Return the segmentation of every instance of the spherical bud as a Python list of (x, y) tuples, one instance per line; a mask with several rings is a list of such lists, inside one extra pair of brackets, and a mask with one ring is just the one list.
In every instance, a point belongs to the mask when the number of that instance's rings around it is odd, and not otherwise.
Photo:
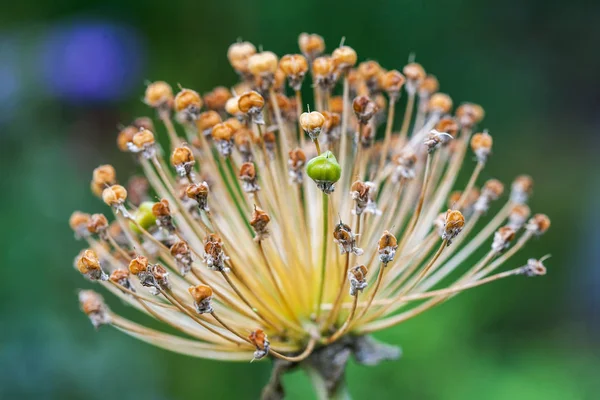
[(241, 112), (252, 115), (255, 114), (260, 113), (264, 106), (265, 101), (262, 95), (255, 91), (251, 91), (243, 94), (239, 97), (238, 102), (238, 107)]
[(453, 118), (449, 117), (444, 117), (437, 123), (435, 129), (440, 132), (444, 132), (456, 137), (457, 133), (458, 133), (459, 127), (457, 123)]
[(94, 234), (102, 234), (105, 232), (109, 225), (107, 218), (102, 214), (99, 213), (91, 215), (86, 227), (89, 233)]
[(186, 187), (186, 193), (187, 197), (193, 199), (197, 199), (198, 197), (207, 196), (209, 192), (209, 188), (207, 183), (205, 182), (200, 182), (202, 183), (195, 184), (191, 184)]
[(201, 132), (205, 135), (210, 135), (213, 127), (217, 124), (222, 122), (221, 116), (215, 111), (212, 110), (201, 113), (196, 121), (196, 125), (199, 132)]
[(242, 182), (242, 186), (244, 191), (248, 193), (254, 193), (261, 189), (256, 182), (256, 172), (254, 163), (250, 162), (244, 162), (240, 168), (239, 177)]
[(200, 96), (196, 91), (189, 89), (183, 89), (175, 96), (174, 103), (174, 108), (176, 112), (195, 110), (196, 114), (203, 105), (202, 100)]
[(130, 151), (129, 144), (133, 142), (133, 137), (139, 132), (139, 128), (132, 126), (127, 126), (120, 131), (117, 137), (117, 144), (120, 151), (126, 152)]
[(354, 99), (352, 104), (353, 110), (356, 116), (362, 124), (367, 124), (369, 121), (378, 110), (376, 103), (371, 100), (368, 96), (359, 96)]
[(462, 103), (456, 110), (456, 116), (458, 120), (461, 125), (469, 128), (478, 123), (482, 121), (485, 115), (484, 109), (480, 105), (472, 103)]
[(395, 99), (399, 94), (400, 91), (406, 80), (404, 76), (400, 72), (396, 70), (390, 70), (385, 73), (381, 74), (379, 78), (379, 85), (381, 89), (387, 92), (389, 96)]
[(545, 233), (549, 229), (551, 222), (548, 216), (544, 214), (536, 214), (527, 222), (527, 230), (531, 232), (536, 235), (541, 235)]
[(378, 78), (382, 71), (380, 64), (372, 60), (368, 60), (370, 61), (365, 61), (359, 64), (358, 69), (358, 73), (360, 77), (366, 81), (374, 80)]
[(138, 273), (146, 272), (148, 268), (149, 263), (147, 258), (143, 256), (138, 256), (136, 257), (130, 261), (128, 268), (131, 274), (136, 275), (140, 274)]
[(221, 141), (230, 141), (232, 138), (233, 132), (230, 126), (224, 123), (220, 123), (215, 125), (214, 124), (212, 131), (212, 137), (214, 140)]
[(80, 273), (86, 277), (91, 280), (102, 280), (104, 281), (108, 279), (108, 276), (102, 271), (99, 260), (95, 252), (90, 249), (82, 251), (76, 261), (76, 266)]
[(429, 111), (437, 113), (444, 114), (449, 113), (452, 108), (453, 103), (451, 98), (447, 94), (441, 93), (434, 93), (430, 98), (428, 104)]
[(183, 164), (194, 164), (195, 160), (191, 150), (187, 147), (178, 147), (174, 149), (174, 150), (171, 156), (171, 161), (172, 165), (176, 167)]
[(354, 66), (357, 62), (357, 55), (356, 51), (352, 48), (348, 46), (342, 46), (335, 49), (332, 54), (332, 58), (335, 68), (342, 70), (345, 70)]
[(403, 72), (407, 79), (413, 81), (421, 81), (426, 78), (426, 73), (424, 69), (421, 64), (414, 62), (408, 64), (403, 68)]
[(151, 131), (144, 129), (135, 134), (132, 139), (133, 144), (139, 149), (143, 149), (147, 147), (151, 146), (155, 143), (155, 139), (153, 134)]
[(248, 70), (255, 76), (273, 75), (276, 71), (278, 66), (278, 57), (272, 52), (266, 51), (252, 55), (248, 60)]
[(240, 111), (238, 103), (239, 99), (239, 96), (235, 96), (237, 97), (232, 97), (228, 99), (225, 105), (225, 111), (229, 114), (233, 116), (237, 116), (242, 115), (241, 111)]
[(74, 232), (75, 232), (77, 237), (81, 237), (86, 236), (87, 230), (87, 225), (90, 220), (90, 214), (85, 213), (78, 211), (72, 213), (69, 219), (69, 225)]
[(239, 43), (235, 43), (230, 46), (227, 53), (228, 60), (236, 72), (242, 74), (246, 74), (248, 71), (248, 58), (256, 53), (256, 48), (252, 43), (248, 42), (241, 42)]
[(211, 288), (206, 285), (200, 284), (200, 285), (189, 287), (188, 291), (193, 298), (196, 309), (199, 314), (209, 313), (214, 312), (210, 303), (212, 298), (213, 292)]
[(170, 208), (168, 200), (164, 199), (161, 199), (160, 201), (153, 204), (152, 207), (152, 212), (154, 216), (158, 218), (170, 216), (171, 214)]
[(210, 92), (204, 95), (204, 102), (206, 106), (209, 110), (218, 111), (223, 110), (228, 99), (232, 97), (230, 90), (223, 86), (219, 86), (214, 89)]
[(287, 77), (293, 77), (304, 76), (308, 70), (308, 63), (306, 59), (303, 55), (297, 54), (289, 54), (282, 57), (279, 63), (280, 69), (284, 72)]
[(302, 53), (309, 59), (314, 59), (325, 51), (325, 43), (322, 37), (316, 34), (303, 33), (299, 35), (299, 47)]
[(434, 75), (428, 74), (423, 80), (419, 86), (419, 95), (422, 97), (427, 97), (435, 93), (439, 90), (439, 83), (437, 79)]
[(327, 56), (322, 56), (314, 59), (312, 66), (312, 72), (314, 76), (316, 82), (322, 89), (326, 89), (331, 87), (335, 82), (335, 75), (334, 77), (335, 69), (334, 64), (332, 58)]
[(334, 188), (334, 183), (340, 179), (341, 175), (341, 167), (338, 163), (335, 157), (331, 151), (327, 151), (310, 160), (307, 164), (306, 170), (308, 176), (316, 182), (318, 187), (327, 194), (333, 192)]
[(122, 205), (125, 201), (127, 197), (127, 191), (123, 186), (119, 185), (112, 185), (112, 186), (105, 188), (102, 194), (102, 198), (105, 203), (110, 206), (117, 206)]
[(132, 217), (136, 223), (130, 222), (130, 228), (136, 233), (141, 234), (142, 232), (140, 228), (147, 230), (156, 225), (156, 217), (153, 212), (153, 207), (155, 203), (147, 201), (141, 203), (137, 210), (134, 211)]
[(460, 232), (463, 229), (465, 221), (464, 217), (460, 211), (456, 210), (448, 210), (445, 217), (444, 230), (442, 235), (442, 239), (447, 240), (448, 246), (451, 242), (453, 238), (454, 239)]
[(472, 149), (477, 157), (478, 161), (484, 163), (487, 159), (491, 151), (493, 140), (491, 136), (486, 132), (481, 133), (477, 133), (472, 136), (470, 145)]
[(393, 261), (398, 245), (396, 237), (392, 234), (389, 231), (385, 230), (378, 243), (378, 249), (380, 262), (387, 265), (389, 262)]
[(144, 102), (151, 107), (156, 108), (165, 107), (170, 108), (173, 101), (173, 92), (171, 86), (167, 83), (163, 81), (157, 81), (148, 85), (145, 92)]
[(305, 112), (300, 115), (299, 121), (302, 128), (310, 137), (313, 140), (317, 139), (320, 134), (322, 129), (325, 122), (325, 117), (319, 111), (314, 111), (309, 113)]

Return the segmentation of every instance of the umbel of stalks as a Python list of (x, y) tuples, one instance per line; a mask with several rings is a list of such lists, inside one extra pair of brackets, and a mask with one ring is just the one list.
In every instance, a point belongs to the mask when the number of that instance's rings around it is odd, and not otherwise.
[[(91, 175), (91, 192), (102, 199), (110, 216), (75, 211), (69, 221), (76, 237), (87, 244), (73, 264), (83, 277), (123, 300), (113, 311), (97, 291), (80, 291), (81, 307), (96, 328), (106, 324), (150, 344), (187, 355), (225, 361), (274, 360), (274, 372), (262, 395), (269, 399), (283, 398), (282, 373), (297, 366), (309, 368), (320, 398), (343, 395), (345, 365), (350, 356), (367, 365), (398, 357), (397, 348), (374, 341), (370, 334), (399, 324), (441, 304), (460, 293), (507, 277), (545, 275), (545, 258), (520, 257), (519, 253), (531, 238), (545, 234), (551, 223), (545, 214), (532, 214), (527, 204), (533, 192), (533, 178), (523, 174), (506, 187), (495, 178), (482, 182), (482, 170), (494, 159), (492, 134), (481, 128), (485, 109), (472, 102), (457, 103), (447, 94), (438, 92), (439, 82), (417, 62), (387, 70), (374, 61), (363, 61), (349, 45), (341, 45), (326, 55), (323, 37), (304, 33), (299, 36), (299, 53), (278, 57), (247, 42), (232, 44), (226, 55), (241, 81), (214, 88), (182, 89), (175, 94), (167, 81), (149, 83), (143, 98), (154, 118), (139, 118), (119, 131), (116, 144), (138, 164), (142, 174), (129, 181), (108, 164), (97, 167)], [(123, 303), (163, 323), (166, 331), (148, 327), (120, 315)], [(309, 108), (300, 87), (307, 79), (315, 92), (315, 103)], [(465, 184), (455, 184), (462, 167), (469, 176)]]

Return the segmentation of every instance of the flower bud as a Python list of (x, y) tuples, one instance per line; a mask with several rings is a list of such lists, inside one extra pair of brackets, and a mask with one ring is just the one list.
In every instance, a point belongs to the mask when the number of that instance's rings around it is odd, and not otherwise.
[(419, 96), (426, 98), (437, 92), (439, 89), (439, 83), (437, 79), (434, 75), (428, 74), (421, 83), (419, 87)]
[(209, 110), (215, 111), (219, 111), (223, 110), (228, 99), (232, 97), (230, 90), (222, 86), (218, 86), (210, 92), (204, 95), (204, 102), (206, 106)]
[(485, 114), (484, 109), (479, 105), (472, 103), (464, 103), (459, 106), (456, 110), (456, 116), (460, 124), (465, 127), (469, 128), (478, 123), (484, 118)]
[(172, 214), (171, 213), (168, 200), (165, 199), (161, 199), (160, 201), (153, 204), (152, 208), (152, 212), (154, 216), (158, 218), (163, 217), (169, 216)]
[(434, 93), (430, 98), (428, 103), (428, 107), (430, 111), (435, 113), (444, 114), (449, 113), (451, 109), (453, 104), (452, 99), (447, 94), (441, 93)]
[(450, 245), (452, 240), (460, 233), (464, 226), (465, 220), (461, 212), (457, 210), (448, 210), (445, 217), (444, 230), (442, 236), (442, 240), (447, 240), (448, 245)]
[(80, 273), (90, 280), (100, 280), (105, 281), (109, 278), (102, 270), (99, 259), (94, 251), (89, 249), (82, 251), (76, 261), (76, 266)]
[(250, 224), (254, 230), (256, 234), (255, 239), (257, 241), (261, 241), (269, 236), (269, 232), (267, 226), (270, 221), (270, 217), (266, 212), (259, 208), (255, 207), (252, 215), (252, 219), (250, 220)]
[(110, 323), (110, 319), (108, 307), (106, 306), (102, 297), (94, 291), (90, 290), (81, 290), (78, 295), (81, 310), (88, 316), (91, 322), (96, 329), (103, 325)]
[(129, 270), (125, 269), (114, 269), (110, 275), (109, 280), (125, 288), (135, 292), (135, 288), (131, 284), (129, 280), (129, 276), (130, 274)]
[(213, 292), (211, 288), (206, 285), (200, 284), (200, 285), (189, 287), (188, 290), (194, 301), (194, 304), (198, 313), (201, 314), (208, 313), (212, 313), (213, 309), (210, 303), (212, 298)]
[(414, 62), (408, 64), (403, 68), (403, 72), (407, 79), (411, 81), (418, 82), (422, 81), (426, 77), (426, 73), (424, 69), (421, 64)]
[(294, 183), (301, 184), (303, 181), (303, 168), (306, 163), (306, 156), (303, 150), (299, 148), (294, 149), (289, 151), (288, 168), (288, 172), (291, 182)]
[(359, 120), (362, 124), (367, 124), (369, 121), (378, 110), (376, 103), (371, 100), (368, 96), (359, 96), (354, 99), (352, 104), (354, 113)]
[(151, 131), (144, 129), (135, 134), (132, 139), (133, 144), (137, 149), (141, 150), (145, 149), (154, 145), (155, 141), (154, 135)]
[(219, 152), (223, 157), (228, 157), (231, 153), (233, 148), (232, 139), (233, 133), (232, 128), (228, 125), (224, 123), (220, 123), (213, 126), (212, 133), (212, 137)]
[(471, 139), (470, 145), (480, 163), (485, 163), (488, 157), (491, 152), (493, 141), (492, 137), (486, 132), (474, 134)]
[(457, 135), (459, 128), (458, 124), (456, 122), (453, 118), (449, 117), (444, 117), (437, 123), (435, 129), (440, 132), (444, 132), (449, 134), (454, 137)]
[(378, 243), (378, 249), (380, 262), (387, 265), (389, 262), (393, 261), (398, 245), (396, 237), (392, 234), (389, 231), (385, 230)]
[(211, 110), (201, 113), (196, 121), (196, 126), (199, 132), (206, 136), (210, 136), (213, 128), (217, 124), (222, 122), (221, 116), (215, 111)]
[(530, 215), (531, 211), (529, 207), (525, 204), (515, 204), (511, 210), (508, 220), (509, 220), (508, 225), (516, 231), (523, 227)]
[(85, 213), (78, 211), (72, 213), (69, 219), (69, 224), (70, 228), (74, 231), (77, 238), (81, 238), (87, 236), (88, 232), (87, 225), (91, 218), (90, 214)]
[(339, 70), (346, 70), (353, 67), (357, 62), (357, 55), (356, 51), (352, 48), (348, 46), (340, 46), (333, 51), (332, 56), (333, 63), (335, 68)]
[(148, 85), (145, 92), (144, 102), (148, 105), (153, 108), (170, 108), (173, 102), (173, 92), (171, 86), (167, 83), (163, 81), (156, 81)]
[(228, 59), (235, 71), (242, 75), (246, 75), (249, 71), (248, 70), (248, 58), (256, 53), (256, 48), (252, 43), (248, 42), (233, 43), (229, 48), (227, 54)]
[(296, 91), (300, 90), (303, 81), (306, 73), (308, 69), (308, 63), (305, 57), (299, 54), (293, 54), (289, 55), (282, 57), (279, 63), (279, 67), (287, 77), (289, 82), (290, 87)]
[(149, 201), (141, 203), (137, 210), (133, 213), (132, 217), (137, 224), (130, 222), (130, 227), (136, 234), (140, 234), (143, 232), (138, 228), (140, 227), (147, 230), (156, 225), (156, 217), (153, 212), (154, 203)]
[(97, 213), (92, 215), (89, 220), (87, 224), (87, 229), (89, 233), (103, 235), (106, 230), (109, 226), (107, 218), (102, 214)]
[(276, 55), (272, 52), (268, 51), (260, 52), (249, 57), (248, 62), (248, 70), (255, 76), (270, 76), (274, 75), (277, 69), (278, 65), (278, 59)]
[(240, 96), (235, 96), (237, 97), (232, 97), (228, 99), (225, 105), (225, 111), (229, 114), (233, 116), (242, 116), (242, 112), (240, 111), (238, 102)]
[(325, 43), (322, 37), (316, 34), (303, 33), (299, 35), (299, 47), (302, 53), (307, 59), (312, 60), (322, 54), (325, 50)]
[(381, 89), (387, 92), (391, 99), (396, 99), (399, 95), (400, 91), (406, 80), (404, 76), (400, 72), (396, 70), (391, 70), (387, 72), (380, 75), (379, 80), (379, 85)]
[(544, 234), (549, 228), (551, 224), (551, 222), (548, 216), (544, 214), (535, 214), (527, 223), (526, 229), (532, 233), (537, 236)]
[(131, 274), (136, 275), (147, 271), (149, 263), (147, 258), (143, 256), (137, 256), (130, 261), (128, 268)]
[(515, 237), (515, 231), (511, 227), (505, 226), (500, 228), (495, 232), (493, 241), (491, 246), (492, 250), (496, 253), (500, 253), (509, 247), (510, 243)]
[(333, 233), (334, 241), (338, 244), (341, 254), (351, 253), (359, 256), (363, 254), (363, 250), (357, 247), (356, 240), (357, 235), (354, 234), (349, 226), (340, 221), (336, 226)]
[(203, 104), (201, 97), (197, 92), (189, 89), (183, 89), (175, 96), (174, 103), (174, 107), (179, 121), (183, 123), (193, 121), (197, 119)]
[(186, 194), (188, 198), (195, 200), (198, 204), (198, 209), (205, 211), (209, 211), (207, 198), (209, 191), (209, 187), (206, 182), (202, 182), (197, 184), (195, 183), (191, 184), (186, 187)]
[(511, 189), (511, 193), (510, 197), (511, 201), (517, 204), (522, 204), (526, 203), (528, 199), (532, 192), (533, 186), (533, 180), (530, 176), (526, 175), (521, 175), (516, 178), (512, 184)]
[(139, 128), (132, 126), (127, 126), (120, 131), (117, 137), (117, 145), (119, 149), (124, 152), (130, 152), (130, 145), (132, 142), (134, 135), (139, 132)]
[(350, 282), (350, 296), (356, 296), (360, 290), (361, 293), (367, 286), (366, 276), (368, 271), (364, 265), (359, 265), (350, 269), (348, 273), (348, 278)]
[(190, 174), (195, 163), (195, 160), (192, 151), (187, 147), (183, 146), (175, 148), (171, 156), (171, 163), (175, 168), (178, 175), (183, 177)]
[(270, 343), (265, 332), (260, 329), (251, 332), (248, 338), (252, 344), (256, 347), (256, 349), (253, 355), (254, 359), (257, 360), (264, 358), (268, 354), (270, 347)]
[(170, 246), (170, 254), (175, 260), (180, 269), (181, 276), (183, 276), (190, 272), (193, 262), (192, 254), (188, 244), (184, 241), (179, 241)]
[(314, 111), (309, 113), (305, 112), (300, 115), (299, 121), (302, 128), (309, 136), (312, 140), (316, 140), (319, 136), (325, 122), (325, 117), (319, 111)]
[(125, 201), (127, 197), (127, 191), (123, 186), (119, 185), (113, 185), (106, 188), (102, 193), (102, 198), (105, 203), (110, 206), (118, 206), (122, 205)]
[(341, 178), (341, 168), (332, 152), (331, 151), (327, 151), (312, 159), (308, 162), (306, 170), (309, 177), (314, 180), (319, 188), (326, 194), (333, 192), (335, 183)]
[(324, 90), (331, 88), (335, 82), (335, 75), (334, 77), (335, 69), (334, 64), (332, 58), (327, 56), (322, 56), (315, 58), (312, 64), (312, 72), (316, 83)]
[(247, 114), (252, 117), (254, 123), (264, 123), (261, 113), (265, 103), (265, 101), (262, 95), (255, 91), (251, 91), (245, 93), (239, 97), (238, 102), (238, 109), (243, 113)]

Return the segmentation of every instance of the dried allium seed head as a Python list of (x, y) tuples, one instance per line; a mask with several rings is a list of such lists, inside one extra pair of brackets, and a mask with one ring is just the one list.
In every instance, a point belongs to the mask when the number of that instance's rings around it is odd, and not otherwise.
[(426, 75), (425, 71), (421, 64), (414, 62), (408, 64), (403, 68), (403, 72), (407, 79), (411, 81), (419, 82), (425, 79)]
[(386, 91), (391, 98), (396, 99), (399, 95), (400, 91), (406, 80), (404, 76), (400, 72), (396, 70), (390, 70), (385, 73), (381, 74), (379, 78), (379, 85), (382, 90)]
[(150, 131), (146, 129), (141, 130), (133, 136), (132, 141), (133, 145), (139, 149), (143, 149), (150, 146), (154, 145), (155, 141), (154, 134)]
[(203, 103), (202, 99), (199, 94), (195, 91), (190, 89), (181, 89), (179, 93), (175, 96), (174, 103), (174, 108), (177, 113), (185, 113), (184, 120), (195, 120), (198, 116), (202, 107)]
[(148, 260), (146, 257), (142, 256), (137, 256), (131, 260), (128, 267), (130, 273), (137, 276), (139, 274), (147, 271), (149, 264)]
[(299, 39), (298, 41), (300, 50), (304, 56), (311, 60), (317, 57), (325, 51), (325, 43), (323, 39), (320, 35), (314, 34), (303, 33), (299, 35)]
[(178, 241), (171, 246), (170, 251), (171, 256), (174, 258), (178, 266), (179, 266), (181, 275), (186, 275), (191, 270), (193, 262), (192, 254), (188, 244), (184, 241)]
[(90, 280), (94, 281), (96, 280), (100, 280), (104, 281), (108, 279), (108, 276), (103, 272), (97, 255), (94, 251), (90, 249), (86, 249), (81, 253), (76, 260), (76, 266), (80, 273)]
[(248, 58), (256, 53), (256, 48), (252, 43), (248, 42), (233, 43), (229, 48), (227, 54), (229, 61), (235, 71), (242, 75), (248, 74)]
[(451, 98), (446, 94), (437, 92), (439, 93), (435, 93), (430, 97), (428, 105), (430, 111), (435, 113), (444, 114), (448, 113), (451, 111), (453, 103)]
[(456, 110), (456, 116), (460, 124), (465, 127), (469, 128), (478, 123), (482, 121), (485, 115), (484, 109), (480, 105), (472, 103), (462, 103)]
[(379, 240), (378, 245), (379, 261), (386, 265), (394, 259), (396, 251), (398, 247), (397, 239), (393, 234), (386, 230), (385, 230), (383, 234)]
[(152, 207), (152, 211), (155, 217), (163, 217), (170, 216), (171, 214), (169, 203), (167, 199), (161, 199), (160, 201), (155, 203)]
[(512, 241), (515, 237), (515, 233), (514, 229), (508, 226), (505, 226), (500, 228), (495, 232), (493, 241), (491, 246), (492, 250), (496, 253), (500, 253), (507, 249)]
[(533, 234), (538, 236), (543, 234), (550, 228), (551, 222), (548, 216), (544, 214), (535, 214), (528, 222), (526, 227), (528, 231), (532, 232)]
[(340, 46), (334, 50), (331, 57), (335, 68), (343, 71), (353, 67), (356, 65), (357, 59), (357, 55), (356, 51), (352, 48), (348, 46)]
[(253, 115), (261, 112), (264, 106), (265, 101), (262, 95), (255, 91), (251, 91), (243, 94), (239, 97), (238, 102), (238, 107), (240, 111), (246, 114)]
[(511, 188), (511, 201), (517, 204), (522, 204), (526, 203), (533, 190), (533, 180), (530, 176), (526, 175), (519, 175), (513, 182)]
[(109, 205), (114, 207), (122, 205), (125, 201), (127, 197), (127, 191), (123, 186), (119, 185), (112, 185), (112, 186), (105, 188), (102, 194), (102, 198), (105, 204)]
[(449, 117), (444, 117), (437, 123), (435, 129), (440, 132), (444, 132), (449, 134), (454, 137), (458, 134), (459, 127), (457, 123), (453, 118)]
[(207, 182), (203, 181), (204, 182), (190, 184), (186, 187), (185, 192), (186, 196), (191, 199), (195, 200), (198, 204), (198, 208), (203, 211), (209, 211), (208, 200), (209, 186)]
[(343, 254), (349, 253), (359, 256), (363, 254), (363, 250), (357, 247), (356, 242), (356, 236), (358, 235), (353, 234), (351, 228), (347, 225), (340, 221), (336, 226), (333, 233), (334, 241), (339, 245), (340, 253)]
[(356, 116), (362, 124), (367, 124), (373, 116), (378, 110), (377, 104), (367, 96), (359, 96), (354, 99), (352, 104), (353, 110)]
[(78, 211), (74, 211), (71, 215), (69, 219), (69, 225), (71, 229), (75, 232), (77, 238), (79, 238), (87, 236), (88, 232), (87, 226), (91, 218), (90, 214), (85, 213)]
[(531, 213), (530, 208), (525, 204), (515, 204), (511, 210), (509, 217), (509, 221), (508, 226), (512, 227), (515, 230), (519, 230), (525, 224)]
[(464, 217), (460, 211), (456, 210), (448, 210), (445, 217), (444, 230), (442, 237), (443, 240), (447, 240), (449, 246), (451, 242), (460, 232), (463, 229), (465, 221)]
[(430, 96), (435, 93), (439, 90), (439, 84), (438, 80), (435, 75), (428, 74), (421, 83), (419, 87), (419, 96), (425, 98)]
[(81, 310), (89, 317), (93, 325), (97, 329), (102, 325), (110, 323), (110, 319), (108, 309), (104, 302), (103, 298), (97, 292), (90, 290), (81, 290), (78, 295)]
[(348, 277), (350, 284), (350, 295), (354, 296), (358, 295), (359, 290), (361, 293), (367, 286), (366, 276), (368, 271), (364, 265), (358, 265), (350, 269), (348, 273)]
[(200, 285), (189, 287), (188, 290), (194, 301), (194, 305), (196, 306), (196, 309), (199, 314), (212, 313), (213, 309), (211, 305), (211, 301), (213, 293), (212, 289), (206, 285), (200, 284)]
[(539, 260), (532, 258), (528, 260), (528, 261), (526, 266), (522, 267), (523, 272), (526, 276), (531, 277), (538, 276), (542, 276), (546, 274), (546, 267), (543, 265), (542, 260)]
[(320, 134), (324, 124), (325, 124), (325, 117), (321, 113), (317, 111), (311, 112), (305, 112), (300, 115), (299, 121), (302, 128), (310, 137), (312, 140), (316, 140)]
[(108, 165), (102, 165), (94, 169), (91, 184), (91, 188), (93, 193), (98, 196), (101, 196), (103, 189), (107, 187), (116, 183), (116, 172), (113, 166), (106, 164)]
[(261, 241), (269, 236), (269, 231), (267, 227), (271, 219), (269, 215), (266, 212), (259, 208), (255, 206), (250, 223), (256, 234), (255, 239), (257, 241)]
[(484, 163), (486, 162), (492, 148), (493, 140), (491, 136), (486, 132), (481, 133), (477, 133), (472, 136), (470, 144), (479, 162)]
[(134, 126), (128, 126), (122, 129), (121, 129), (117, 137), (117, 145), (119, 149), (124, 152), (130, 152), (130, 144), (133, 141), (133, 137), (138, 133), (140, 129)]
[(264, 358), (268, 354), (270, 347), (270, 343), (265, 332), (260, 329), (251, 332), (248, 338), (252, 344), (256, 347), (256, 349), (253, 355), (254, 359), (257, 360)]
[(248, 70), (255, 76), (265, 76), (274, 75), (277, 70), (278, 66), (278, 59), (276, 55), (272, 52), (268, 51), (264, 51), (253, 55), (248, 59)]
[(192, 170), (195, 160), (192, 152), (190, 148), (184, 146), (175, 148), (171, 156), (171, 164), (175, 167), (176, 171), (180, 176), (184, 176), (189, 175)]
[(366, 81), (374, 80), (377, 79), (382, 71), (380, 64), (372, 60), (362, 62), (358, 66), (358, 73), (360, 77)]
[(197, 130), (207, 136), (211, 135), (212, 129), (215, 125), (221, 123), (222, 121), (221, 117), (218, 112), (213, 110), (209, 110), (200, 114), (196, 122)]
[(107, 218), (102, 214), (98, 213), (92, 215), (89, 220), (86, 227), (89, 233), (94, 234), (103, 234), (109, 226)]
[(209, 110), (215, 111), (219, 111), (223, 110), (228, 99), (232, 97), (230, 90), (223, 86), (219, 86), (215, 88), (214, 87), (213, 91), (209, 92), (204, 95), (204, 102), (206, 106)]
[(167, 83), (163, 81), (158, 81), (151, 83), (147, 86), (144, 99), (144, 102), (151, 107), (156, 108), (170, 108), (173, 102), (173, 92), (171, 86)]

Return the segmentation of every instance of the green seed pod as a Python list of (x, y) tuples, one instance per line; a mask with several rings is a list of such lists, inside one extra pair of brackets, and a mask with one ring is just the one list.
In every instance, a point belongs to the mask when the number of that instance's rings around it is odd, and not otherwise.
[(310, 160), (307, 164), (306, 170), (309, 177), (315, 181), (320, 189), (327, 194), (333, 192), (335, 183), (341, 178), (341, 167), (338, 163), (335, 157), (331, 151), (327, 151), (322, 154)]
[[(147, 230), (156, 224), (156, 218), (152, 210), (154, 203), (152, 202), (142, 202), (137, 210), (133, 214), (134, 219), (143, 229)], [(129, 223), (130, 227), (132, 231), (138, 234), (142, 233), (137, 226), (132, 222)]]

